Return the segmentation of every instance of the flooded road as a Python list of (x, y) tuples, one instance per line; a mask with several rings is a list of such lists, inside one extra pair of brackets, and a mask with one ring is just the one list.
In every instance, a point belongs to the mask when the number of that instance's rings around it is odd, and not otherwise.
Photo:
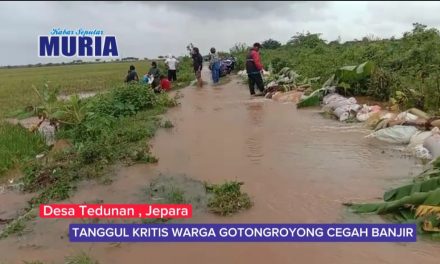
[[(195, 179), (217, 183), (227, 180), (236, 180), (245, 182), (243, 189), (253, 198), (254, 206), (249, 210), (230, 217), (218, 217), (208, 214), (199, 214), (187, 222), (206, 223), (351, 223), (384, 222), (380, 217), (371, 215), (353, 215), (347, 211), (341, 202), (374, 200), (381, 196), (386, 189), (408, 181), (422, 169), (415, 160), (403, 157), (396, 147), (363, 138), (369, 131), (357, 124), (345, 124), (323, 118), (317, 109), (297, 110), (294, 104), (275, 102), (261, 98), (250, 98), (247, 87), (234, 77), (230, 83), (218, 87), (206, 86), (202, 89), (191, 87), (182, 90), (181, 106), (171, 109), (165, 116), (176, 126), (168, 130), (160, 130), (152, 141), (153, 152), (159, 159), (158, 165), (138, 165), (117, 170), (115, 180), (112, 185), (100, 185), (88, 182), (67, 202), (78, 203), (102, 200), (106, 203), (140, 203), (144, 201), (143, 187), (158, 174), (184, 174)], [(176, 243), (158, 244), (149, 243), (129, 244), (72, 244), (68, 242), (67, 232), (69, 223), (82, 221), (37, 219), (30, 225), (34, 231), (19, 237), (13, 237), (0, 241), (0, 262), (13, 263), (34, 260), (62, 263), (63, 257), (83, 250), (102, 263), (145, 263), (149, 262), (172, 263), (288, 263), (337, 263), (342, 264), (365, 263), (438, 263), (440, 258), (440, 245), (426, 241), (405, 244), (387, 243), (243, 243), (180, 244)]]

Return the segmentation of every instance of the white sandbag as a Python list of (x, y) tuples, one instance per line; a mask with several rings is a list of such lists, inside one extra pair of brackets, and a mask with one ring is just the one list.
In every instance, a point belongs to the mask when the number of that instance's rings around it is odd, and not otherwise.
[(56, 141), (55, 134), (55, 126), (50, 125), (50, 123), (46, 121), (44, 121), (40, 126), (38, 129), (38, 130), (43, 136), (47, 145), (50, 146), (54, 145), (55, 141)]
[(267, 84), (267, 88), (275, 87), (278, 86), (278, 83), (274, 81), (271, 81), (271, 82)]
[(322, 102), (325, 105), (329, 103), (331, 101), (335, 99), (333, 98), (337, 98), (337, 95), (335, 94), (329, 94), (325, 96), (324, 95)]
[(418, 118), (418, 116), (412, 114), (407, 112), (403, 112), (399, 114), (398, 114), (396, 118), (397, 120), (410, 121), (416, 121)]
[(356, 116), (357, 120), (361, 122), (365, 122), (367, 120), (371, 117), (370, 110), (368, 109), (370, 109), (368, 105), (364, 104), (361, 109), (360, 108)]
[(424, 141), (429, 137), (432, 136), (432, 132), (430, 131), (419, 131), (421, 132), (416, 132), (411, 138), (409, 143), (408, 148), (413, 148), (419, 145), (423, 145)]
[(433, 159), (435, 159), (438, 157), (440, 157), (440, 135), (438, 134), (433, 134), (433, 135), (425, 139), (423, 146), (424, 147), (429, 150), (430, 154), (431, 154)]
[(340, 122), (347, 120), (349, 117), (350, 113), (350, 107), (349, 105), (346, 105), (339, 107), (336, 109), (335, 108), (334, 114), (338, 117)]
[(339, 96), (341, 97), (337, 97), (331, 98), (331, 101), (330, 99), (327, 105), (328, 107), (332, 108), (334, 104), (338, 102), (345, 101), (346, 99), (345, 97)]
[(356, 104), (357, 102), (355, 98), (353, 97), (351, 97), (351, 98), (339, 100), (334, 101), (328, 104), (327, 106), (333, 110), (341, 106), (346, 105)]
[(346, 120), (350, 117), (350, 113), (358, 111), (360, 107), (360, 105), (356, 104), (353, 104), (349, 105), (344, 105), (339, 107), (335, 109), (334, 114), (338, 117), (341, 122)]
[(349, 120), (350, 114), (349, 112), (343, 112), (339, 117), (339, 121), (342, 122), (347, 120), (348, 118)]
[(418, 144), (414, 149), (414, 154), (417, 158), (422, 159), (431, 160), (433, 158), (429, 150), (424, 147), (423, 148), (423, 144)]
[(371, 113), (357, 113), (356, 118), (358, 121), (363, 122), (367, 121), (371, 116)]
[(350, 111), (357, 112), (361, 109), (361, 105), (354, 103), (356, 104), (351, 104), (350, 107)]
[(418, 131), (416, 127), (410, 126), (405, 126), (398, 125), (391, 127), (382, 129), (374, 132), (367, 136), (365, 137), (369, 138), (373, 137), (373, 138), (390, 143), (401, 144), (407, 144), (409, 143), (412, 136)]
[(336, 100), (346, 99), (344, 97), (338, 94), (328, 94), (330, 95), (326, 95), (323, 99), (323, 103), (326, 105), (330, 103)]

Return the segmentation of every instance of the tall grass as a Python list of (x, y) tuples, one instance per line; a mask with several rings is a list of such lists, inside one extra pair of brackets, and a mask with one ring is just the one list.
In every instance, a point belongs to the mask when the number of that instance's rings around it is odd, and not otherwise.
[(46, 146), (43, 138), (39, 134), (35, 134), (28, 131), (22, 127), (4, 122), (0, 123), (0, 177), (5, 172), (10, 169), (17, 165), (22, 163), (28, 159), (33, 158), (38, 154), (45, 150)]

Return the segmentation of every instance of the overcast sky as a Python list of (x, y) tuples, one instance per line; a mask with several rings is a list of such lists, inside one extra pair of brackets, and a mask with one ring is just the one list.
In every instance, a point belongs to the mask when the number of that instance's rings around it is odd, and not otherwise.
[(191, 42), (200, 48), (202, 55), (206, 54), (210, 47), (214, 46), (219, 50), (227, 50), (238, 42), (252, 43), (272, 38), (284, 43), (297, 32), (322, 33), (323, 38), (330, 41), (337, 39), (339, 35), (343, 41), (350, 40), (372, 34), (379, 37), (400, 37), (403, 32), (411, 30), (413, 22), (419, 22), (432, 27), (440, 28), (440, 2), (302, 2), (298, 1), (286, 2), (105, 2), (23, 2), (0, 2), (0, 65), (17, 65), (42, 62), (47, 63), (55, 60), (38, 57), (38, 35), (49, 34), (52, 28), (83, 29), (102, 29), (105, 34), (116, 36), (120, 54), (123, 58), (128, 56), (153, 58), (170, 53), (181, 55), (186, 54), (186, 45)]

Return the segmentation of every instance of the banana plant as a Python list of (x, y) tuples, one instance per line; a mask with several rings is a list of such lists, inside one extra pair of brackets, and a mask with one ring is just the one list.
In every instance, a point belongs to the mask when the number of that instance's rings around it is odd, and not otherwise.
[(62, 116), (63, 117), (58, 120), (61, 124), (62, 123), (73, 125), (76, 125), (82, 123), (82, 122), (85, 118), (88, 112), (89, 108), (88, 109), (88, 104), (83, 102), (77, 94), (75, 94), (69, 98), (69, 100), (62, 105), (60, 112), (62, 112)]
[(35, 113), (41, 120), (37, 125), (35, 129), (38, 129), (45, 120), (49, 120), (50, 124), (56, 127), (57, 120), (61, 118), (65, 113), (60, 109), (60, 105), (57, 99), (57, 96), (59, 92), (59, 88), (55, 88), (53, 89), (49, 88), (48, 82), (40, 89), (37, 88), (33, 85), (32, 87), (38, 98), (40, 103), (35, 109)]

